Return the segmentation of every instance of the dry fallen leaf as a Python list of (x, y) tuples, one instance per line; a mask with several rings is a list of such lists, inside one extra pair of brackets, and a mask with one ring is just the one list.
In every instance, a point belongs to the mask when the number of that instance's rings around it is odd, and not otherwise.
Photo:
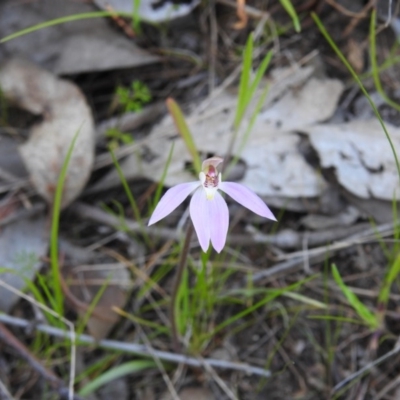
[[(337, 179), (341, 186), (354, 195), (364, 199), (376, 199), (392, 201), (394, 197), (399, 198), (400, 188), (398, 175), (393, 153), (379, 121), (371, 120), (352, 121), (348, 123), (319, 125), (307, 128), (311, 143), (318, 154), (322, 168), (333, 168)], [(385, 123), (397, 153), (400, 148), (400, 129), (387, 123)]]
[(5, 98), (19, 107), (36, 115), (41, 115), (43, 120), (32, 127), (28, 141), (20, 146), (19, 150), (36, 190), (51, 204), (53, 199), (60, 172), (69, 147), (76, 133), (79, 133), (70, 162), (64, 188), (62, 204), (64, 207), (70, 203), (80, 194), (90, 175), (94, 157), (94, 126), (91, 111), (81, 91), (73, 84), (65, 80), (59, 79), (50, 73), (34, 65), (21, 60), (14, 59), (7, 62), (0, 71), (0, 86)]

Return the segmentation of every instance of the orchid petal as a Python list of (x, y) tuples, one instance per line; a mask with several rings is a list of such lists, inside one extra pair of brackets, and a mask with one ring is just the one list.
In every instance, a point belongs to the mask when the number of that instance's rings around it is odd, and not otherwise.
[(207, 201), (207, 207), (209, 211), (210, 235), (212, 244), (215, 249), (219, 254), (225, 245), (226, 240), (228, 231), (229, 221), (229, 212), (228, 207), (225, 201), (221, 195), (217, 191), (213, 199)]
[(187, 183), (179, 184), (169, 189), (164, 195), (159, 202), (152, 215), (149, 221), (148, 225), (152, 225), (165, 217), (177, 208), (188, 196), (192, 192), (201, 184), (198, 182), (191, 182)]
[(266, 218), (276, 221), (276, 219), (274, 215), (261, 198), (252, 191), (245, 186), (234, 182), (221, 182), (218, 188), (226, 193), (236, 201), (245, 207), (257, 214)]
[(212, 224), (209, 218), (208, 203), (211, 201), (207, 199), (206, 194), (203, 188), (199, 188), (193, 195), (190, 204), (190, 215), (201, 247), (204, 252), (206, 252), (209, 246), (210, 238), (210, 227)]

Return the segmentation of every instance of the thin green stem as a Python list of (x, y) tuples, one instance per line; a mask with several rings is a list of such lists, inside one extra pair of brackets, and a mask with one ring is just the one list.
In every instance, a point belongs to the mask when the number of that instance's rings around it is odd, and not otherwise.
[(176, 305), (183, 274), (185, 268), (187, 264), (187, 260), (189, 252), (191, 239), (193, 232), (193, 225), (190, 220), (187, 228), (186, 235), (178, 266), (176, 273), (171, 295), (170, 312), (170, 318), (172, 333), (172, 338), (174, 350), (178, 353), (180, 352), (181, 348), (177, 323), (176, 318)]
[(68, 170), (68, 166), (79, 134), (80, 128), (76, 133), (69, 147), (61, 168), (60, 174), (57, 183), (52, 209), (52, 214), (50, 244), (51, 274), (54, 293), (54, 297), (56, 305), (55, 311), (61, 316), (64, 316), (63, 297), (60, 280), (60, 272), (58, 256), (58, 242), (59, 222), (62, 205), (62, 200), (64, 184), (66, 180)]
[(96, 12), (92, 12), (76, 14), (54, 19), (38, 24), (32, 26), (9, 35), (5, 37), (0, 39), (0, 44), (8, 41), (39, 30), (53, 26), (65, 23), (72, 22), (83, 19), (99, 18), (115, 16), (115, 15), (129, 17), (132, 15), (126, 12), (108, 11), (98, 11)]

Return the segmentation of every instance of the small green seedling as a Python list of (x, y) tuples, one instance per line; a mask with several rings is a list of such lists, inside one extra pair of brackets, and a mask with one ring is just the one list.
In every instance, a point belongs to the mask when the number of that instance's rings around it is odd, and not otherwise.
[(131, 86), (129, 87), (118, 86), (116, 90), (116, 96), (119, 104), (124, 110), (124, 112), (133, 112), (140, 111), (144, 105), (148, 104), (152, 99), (150, 90), (147, 85), (140, 81), (137, 80), (132, 82)]
[(128, 145), (133, 143), (134, 142), (132, 136), (128, 133), (121, 132), (119, 129), (115, 128), (111, 128), (106, 131), (105, 135), (109, 140), (108, 145), (111, 150), (114, 150), (118, 148), (121, 144), (124, 145)]
[(373, 331), (379, 328), (380, 322), (378, 316), (371, 311), (367, 308), (350, 288), (346, 285), (342, 279), (338, 270), (335, 264), (332, 264), (332, 274), (334, 279), (349, 303), (366, 325), (370, 327)]

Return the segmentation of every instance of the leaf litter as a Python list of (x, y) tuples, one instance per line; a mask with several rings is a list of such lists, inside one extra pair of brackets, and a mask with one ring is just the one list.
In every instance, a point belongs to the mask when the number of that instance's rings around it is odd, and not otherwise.
[[(372, 214), (379, 223), (390, 221), (393, 196), (399, 189), (391, 153), (380, 127), (363, 105), (352, 115), (340, 113), (346, 86), (340, 81), (315, 72), (311, 66), (276, 68), (269, 73), (270, 90), (266, 101), (255, 121), (253, 130), (246, 141), (244, 128), (240, 131), (233, 155), (239, 157), (239, 165), (231, 171), (237, 180), (248, 186), (276, 207), (295, 212), (282, 219), (283, 227), (275, 234), (266, 234), (264, 225), (255, 227), (252, 220), (239, 215), (231, 207), (236, 219), (245, 221), (241, 244), (253, 242), (264, 243), (238, 255), (257, 272), (253, 277), (258, 289), (277, 287), (299, 281), (312, 272), (317, 272), (326, 258), (327, 243), (336, 262), (350, 276), (352, 284), (372, 309), (377, 277), (382, 276), (382, 265), (388, 262), (376, 255), (378, 247), (361, 240), (374, 240), (374, 233), (358, 235), (357, 252), (351, 237), (358, 225), (367, 233), (366, 225), (358, 222)], [(11, 61), (16, 77), (6, 94), (7, 99), (41, 118), (29, 131), (29, 138), (25, 144), (6, 148), (19, 148), (25, 165), (21, 169), (21, 161), (14, 157), (12, 163), (0, 162), (0, 180), (7, 180), (3, 190), (16, 190), (14, 184), (29, 174), (36, 190), (51, 206), (53, 186), (64, 148), (70, 138), (66, 133), (48, 144), (57, 149), (54, 153), (36, 142), (41, 135), (48, 139), (67, 120), (75, 126), (78, 119), (85, 117), (91, 122), (79, 146), (82, 152), (72, 163), (78, 168), (68, 176), (77, 184), (66, 187), (64, 206), (79, 207), (75, 200), (82, 195), (93, 166), (95, 140), (98, 144), (97, 159), (103, 158), (107, 153), (101, 154), (103, 135), (95, 137), (93, 117), (85, 99), (72, 83), (67, 83), (35, 66), (18, 64)], [(301, 349), (294, 351), (286, 340), (277, 348), (287, 328), (276, 313), (261, 309), (259, 317), (241, 332), (224, 335), (224, 343), (235, 348), (234, 354), (264, 365), (266, 360), (278, 350), (271, 366), (272, 371), (284, 371), (268, 382), (258, 395), (280, 398), (309, 394), (314, 399), (324, 398), (328, 385), (323, 378), (328, 372), (307, 336), (300, 329), (289, 332), (289, 342), (302, 343)], [(76, 259), (63, 266), (65, 293), (70, 309), (83, 317), (105, 281), (111, 281), (89, 319), (87, 329), (97, 340), (107, 337), (119, 320), (109, 307), (131, 308), (129, 286), (130, 276), (124, 266), (106, 268), (105, 259), (97, 254), (84, 261)], [(171, 186), (193, 178), (190, 171), (191, 156), (177, 135), (171, 117), (165, 117), (146, 137), (139, 136), (131, 147), (120, 146), (116, 151), (123, 155), (132, 150), (136, 153), (121, 160), (121, 166), (135, 193), (141, 195), (141, 178), (155, 182), (161, 178), (172, 142), (176, 145), (164, 185)], [(229, 144), (237, 94), (230, 88), (203, 101), (189, 104), (188, 122), (201, 155), (223, 155)], [(36, 53), (38, 63), (58, 73), (90, 72), (128, 66), (120, 59), (107, 56), (104, 62), (91, 56), (83, 58), (84, 50), (105, 47), (104, 37), (91, 38), (82, 31), (77, 37), (68, 35), (71, 46), (67, 52), (42, 43), (51, 53)], [(124, 251), (123, 241), (112, 233), (120, 218), (115, 215), (106, 222), (103, 212), (89, 222), (88, 210), (99, 211), (95, 206), (87, 206), (79, 218), (63, 221), (64, 233), (78, 241), (80, 251), (98, 239), (100, 250), (108, 243)], [(233, 378), (245, 399), (255, 399), (254, 388), (259, 382), (250, 376), (188, 371), (176, 380), (185, 387), (180, 392), (220, 399), (226, 394), (216, 382), (230, 386)], [(0, 225), (0, 244), (11, 243), (19, 250), (16, 242), (28, 243), (36, 236), (32, 252), (40, 261), (47, 252), (47, 228), (43, 212), (35, 216)], [(363, 363), (375, 357), (354, 335), (369, 335), (361, 328), (351, 328), (345, 323), (336, 331), (345, 343), (338, 343), (336, 351), (343, 359), (336, 359), (335, 378), (351, 373), (349, 365), (342, 364), (357, 350)], [(102, 172), (84, 194), (92, 193), (98, 206), (105, 191), (118, 190), (120, 178), (112, 171), (107, 175)], [(143, 377), (151, 397), (157, 398), (164, 383), (150, 374)], [(316, 279), (302, 292), (313, 298), (327, 289)], [(294, 300), (282, 299), (279, 305), (288, 310), (307, 300), (293, 292)], [(360, 51), (353, 44), (350, 50), (354, 67), (365, 68)], [(325, 335), (320, 322), (306, 319), (310, 335)], [(122, 125), (120, 117), (112, 117), (98, 125), (98, 133), (106, 127)], [(397, 126), (387, 125), (396, 147), (399, 148), (399, 132)], [(157, 298), (156, 313), (144, 314), (152, 321), (158, 321), (163, 307)], [(383, 224), (375, 228), (384, 235), (393, 235), (393, 228)], [(69, 95), (79, 110), (67, 103), (63, 110), (57, 106)], [(330, 301), (343, 307), (343, 299), (333, 290)], [(152, 345), (166, 347), (165, 338), (151, 337)], [(177, 238), (176, 230), (164, 228), (163, 238)], [(383, 378), (378, 369), (361, 384)], [(0, 85), (7, 87), (8, 75), (4, 76), (5, 67), (0, 73)], [(123, 328), (112, 333), (118, 337), (133, 333)], [(236, 231), (242, 232), (241, 226), (235, 223), (231, 237), (238, 239)], [(135, 117), (124, 129), (131, 131), (137, 124)], [(6, 49), (7, 57), (17, 51), (10, 43)], [(68, 53), (82, 56), (82, 67)], [(135, 223), (127, 218), (127, 226), (135, 226), (136, 233), (141, 231)], [(301, 252), (287, 253), (288, 248), (302, 248)], [(80, 47), (79, 41), (87, 36), (89, 41)], [(3, 259), (13, 269), (15, 260)], [(135, 332), (134, 338), (140, 341), (143, 333)], [(34, 86), (43, 79), (45, 89)], [(233, 285), (245, 286), (240, 278)], [(351, 308), (345, 308), (349, 316), (354, 317)], [(7, 214), (18, 215), (18, 210), (13, 209)], [(33, 187), (27, 187), (31, 201)], [(46, 167), (36, 167), (40, 160)], [(164, 290), (169, 291), (167, 278)], [(38, 225), (28, 225), (37, 219)], [(343, 243), (335, 239), (348, 238)], [(35, 271), (43, 264), (38, 261)], [(36, 57), (27, 51), (28, 58)], [(312, 314), (308, 308), (301, 311)]]

